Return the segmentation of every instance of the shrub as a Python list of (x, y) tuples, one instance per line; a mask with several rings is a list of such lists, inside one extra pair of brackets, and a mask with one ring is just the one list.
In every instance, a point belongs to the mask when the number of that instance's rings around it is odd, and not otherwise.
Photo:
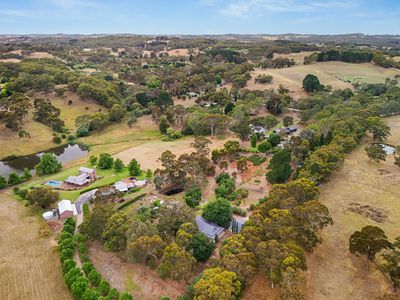
[(119, 298), (119, 293), (115, 288), (111, 288), (108, 294), (108, 296), (110, 299), (111, 300), (118, 300)]
[(57, 144), (59, 144), (63, 141), (62, 140), (59, 136), (54, 136), (53, 138), (53, 142)]
[(59, 244), (66, 239), (73, 238), (73, 234), (69, 233), (71, 232), (66, 231), (62, 231), (60, 235)]
[(89, 262), (85, 262), (82, 264), (82, 268), (86, 275), (88, 275), (94, 268), (94, 266)]
[(99, 291), (101, 295), (105, 296), (108, 295), (108, 294), (110, 290), (110, 284), (105, 280), (101, 280), (99, 285), (98, 288)]
[(266, 161), (266, 157), (262, 157), (258, 155), (250, 155), (252, 156), (248, 157), (248, 160), (251, 161), (254, 166), (258, 166), (264, 162)]
[(8, 185), (15, 185), (20, 183), (21, 181), (21, 179), (17, 173), (10, 173), (9, 176), (8, 181)]
[(263, 153), (267, 153), (268, 151), (272, 149), (272, 146), (270, 142), (266, 141), (261, 143), (257, 146), (257, 148), (258, 150)]
[(68, 141), (72, 141), (76, 139), (77, 138), (73, 135), (68, 135), (67, 138)]
[(189, 190), (185, 192), (184, 198), (187, 205), (190, 207), (194, 208), (199, 205), (202, 195), (200, 188), (196, 186), (194, 186), (189, 189)]
[(72, 249), (68, 248), (63, 250), (62, 251), (60, 257), (61, 261), (63, 262), (68, 259), (72, 259), (73, 257), (74, 251)]
[(63, 231), (69, 232), (69, 233), (73, 234), (75, 230), (75, 229), (72, 225), (68, 224), (64, 225)]
[(88, 276), (88, 278), (90, 282), (92, 285), (97, 287), (100, 283), (101, 279), (101, 275), (93, 268), (90, 272)]
[(5, 178), (2, 176), (0, 176), (0, 189), (2, 189), (6, 187), (7, 186), (7, 182), (6, 178)]
[(119, 299), (120, 300), (133, 300), (133, 298), (128, 292), (124, 292), (120, 294)]
[(82, 208), (83, 209), (83, 213), (84, 219), (88, 218), (90, 213), (89, 211), (89, 207), (87, 203), (85, 203)]
[(84, 294), (83, 294), (81, 299), (84, 300), (98, 300), (98, 299), (100, 296), (98, 291), (94, 289), (89, 288), (85, 290)]
[(76, 264), (74, 260), (72, 259), (68, 259), (64, 260), (64, 261), (62, 265), (62, 270), (63, 274), (65, 274), (69, 272), (72, 268), (76, 267)]
[(64, 134), (61, 134), (61, 138), (64, 139), (66, 139), (66, 134), (62, 133)]
[(83, 296), (83, 295), (88, 288), (89, 284), (88, 279), (82, 276), (76, 278), (75, 282), (72, 283), (71, 288), (72, 293), (77, 299), (81, 299)]
[(32, 178), (32, 174), (31, 174), (29, 169), (28, 168), (24, 168), (23, 173), (21, 176), (21, 180), (26, 181), (24, 180), (28, 180)]
[(84, 137), (89, 136), (89, 127), (87, 125), (83, 125), (79, 127), (78, 128), (76, 133), (77, 137)]
[(245, 212), (247, 211), (237, 206), (232, 206), (233, 215), (234, 214), (242, 216), (246, 216), (247, 213)]
[(67, 285), (70, 286), (73, 284), (78, 277), (82, 276), (81, 270), (77, 267), (73, 267), (75, 268), (71, 268), (67, 273), (64, 278)]

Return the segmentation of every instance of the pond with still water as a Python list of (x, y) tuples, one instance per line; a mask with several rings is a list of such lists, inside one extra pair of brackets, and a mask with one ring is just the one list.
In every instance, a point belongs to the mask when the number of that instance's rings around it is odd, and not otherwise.
[(88, 154), (88, 150), (81, 146), (77, 144), (67, 144), (65, 145), (49, 149), (43, 152), (33, 154), (25, 156), (10, 160), (4, 160), (0, 161), (0, 175), (6, 177), (10, 174), (14, 172), (20, 174), (23, 172), (24, 168), (28, 168), (33, 174), (35, 165), (39, 163), (41, 156), (45, 153), (52, 153), (56, 156), (57, 160), (63, 164), (83, 157)]

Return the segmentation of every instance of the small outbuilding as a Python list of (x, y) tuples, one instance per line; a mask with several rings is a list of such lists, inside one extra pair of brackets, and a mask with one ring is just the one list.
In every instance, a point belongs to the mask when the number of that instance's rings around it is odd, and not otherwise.
[(70, 200), (61, 200), (57, 205), (58, 213), (60, 218), (67, 218), (77, 214), (76, 208), (74, 204), (72, 204)]
[(116, 189), (117, 190), (121, 192), (126, 192), (128, 191), (128, 187), (127, 184), (121, 181), (119, 181), (115, 183), (114, 186)]
[(224, 235), (226, 229), (222, 227), (208, 221), (201, 216), (197, 216), (195, 220), (199, 231), (206, 235), (208, 238), (213, 239), (217, 236), (220, 238)]
[(135, 181), (134, 185), (136, 186), (134, 187), (138, 187), (141, 188), (146, 186), (147, 184), (147, 180), (137, 180), (139, 181)]

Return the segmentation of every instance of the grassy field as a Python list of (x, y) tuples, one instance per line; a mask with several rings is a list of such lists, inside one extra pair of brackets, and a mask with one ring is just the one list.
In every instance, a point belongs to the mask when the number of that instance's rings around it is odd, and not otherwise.
[[(146, 116), (139, 119), (137, 123), (129, 129), (125, 122), (108, 126), (105, 130), (99, 133), (95, 132), (88, 137), (78, 139), (91, 146), (91, 153), (96, 155), (103, 152), (115, 153), (147, 141), (160, 138), (160, 134), (157, 127), (152, 120), (150, 116)], [(2, 142), (2, 147), (0, 147), (0, 158), (13, 154), (18, 155), (25, 155), (45, 150), (57, 146), (52, 140), (53, 136), (52, 130), (46, 126), (33, 120), (32, 121), (32, 110), (24, 121), (24, 130), (30, 133), (31, 138), (19, 138), (18, 133), (6, 129), (4, 125), (0, 125), (0, 139)], [(60, 118), (65, 122), (67, 128), (75, 135), (75, 118), (80, 115), (93, 113), (104, 109), (92, 100), (83, 100), (71, 93), (67, 93), (64, 99), (50, 94), (47, 98), (51, 99), (53, 105), (61, 110), (61, 114)], [(68, 100), (72, 100), (72, 104), (68, 105)]]
[(2, 233), (0, 236), (0, 276), (1, 280), (0, 291), (0, 299), (6, 300), (23, 299), (32, 299), (51, 300), (55, 299), (68, 300), (72, 299), (69, 291), (64, 282), (60, 268), (59, 256), (56, 250), (56, 244), (48, 238), (43, 238), (39, 236), (39, 231), (41, 226), (36, 216), (31, 216), (29, 208), (23, 207), (22, 203), (15, 201), (10, 194), (11, 190), (3, 190), (0, 194), (0, 226)]
[[(252, 89), (277, 89), (280, 84), (289, 89), (292, 96), (296, 99), (306, 96), (306, 94), (302, 89), (302, 81), (307, 74), (313, 74), (318, 76), (322, 84), (331, 86), (336, 89), (351, 88), (351, 83), (358, 82), (378, 83), (383, 81), (388, 77), (393, 78), (396, 74), (400, 74), (399, 71), (392, 69), (385, 69), (369, 63), (357, 64), (353, 64), (341, 62), (320, 62), (309, 65), (296, 65), (290, 68), (278, 69), (257, 69), (251, 73), (252, 77), (247, 84), (247, 88)], [(266, 74), (274, 76), (271, 84), (256, 84), (253, 79), (260, 74)]]
[[(374, 264), (368, 263), (364, 257), (358, 257), (350, 254), (348, 250), (348, 239), (353, 232), (367, 225), (373, 225), (381, 227), (386, 233), (390, 239), (400, 235), (400, 204), (399, 200), (400, 190), (400, 168), (394, 165), (394, 157), (388, 157), (387, 161), (379, 163), (369, 162), (363, 146), (348, 156), (342, 169), (326, 184), (322, 185), (320, 201), (328, 207), (334, 220), (334, 225), (323, 230), (322, 235), (323, 241), (321, 245), (316, 248), (313, 254), (309, 255), (307, 277), (308, 281), (306, 299), (314, 300), (329, 300), (338, 299), (338, 294), (342, 300), (374, 299), (390, 289), (390, 283)], [(348, 211), (355, 204), (368, 205), (385, 216), (384, 220), (378, 222), (368, 217), (365, 211), (355, 212)], [(386, 119), (392, 130), (392, 134), (388, 142), (394, 144), (398, 144), (400, 139), (400, 115)]]

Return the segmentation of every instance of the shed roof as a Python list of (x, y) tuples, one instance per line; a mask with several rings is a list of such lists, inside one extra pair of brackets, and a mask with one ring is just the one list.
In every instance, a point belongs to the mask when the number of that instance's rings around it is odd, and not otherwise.
[(85, 178), (87, 177), (86, 174), (81, 174), (77, 176), (70, 176), (65, 180), (68, 184), (69, 183), (80, 185), (86, 184), (89, 181)]
[(74, 210), (72, 204), (70, 200), (62, 200), (58, 203), (57, 207), (58, 206), (59, 213), (61, 214), (66, 211), (69, 211), (74, 212)]
[(84, 167), (80, 167), (79, 170), (80, 172), (89, 173), (89, 174), (94, 172), (95, 170), (90, 168)]
[(224, 228), (210, 222), (209, 222), (201, 216), (197, 216), (195, 220), (198, 227), (200, 231), (206, 235), (208, 237), (212, 239), (217, 235), (219, 236), (225, 230)]

